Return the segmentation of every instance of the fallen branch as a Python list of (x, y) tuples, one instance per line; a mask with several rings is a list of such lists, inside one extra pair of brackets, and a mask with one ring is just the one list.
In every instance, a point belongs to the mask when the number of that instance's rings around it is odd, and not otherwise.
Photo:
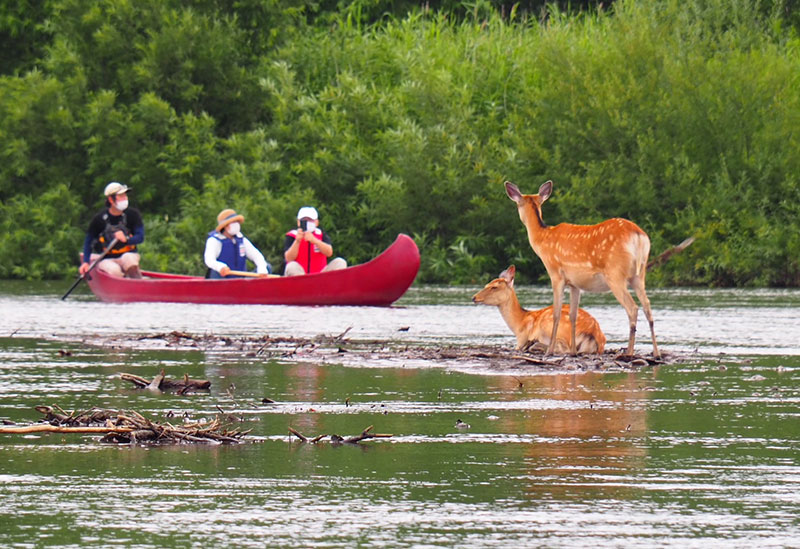
[(293, 434), (299, 438), (302, 442), (307, 443), (316, 443), (326, 436), (325, 434), (317, 436), (311, 439), (306, 437), (291, 427), (288, 427), (289, 433)]
[(165, 371), (162, 369), (160, 373), (151, 380), (133, 374), (123, 373), (119, 375), (121, 379), (132, 383), (139, 388), (145, 388), (150, 390), (165, 391), (175, 391), (179, 394), (186, 394), (190, 392), (199, 390), (206, 391), (210, 389), (211, 382), (207, 380), (190, 379), (186, 373), (182, 380), (171, 380), (165, 377)]
[(34, 424), (23, 426), (0, 426), (0, 434), (23, 434), (44, 432), (63, 433), (101, 433), (105, 434), (111, 432), (132, 432), (132, 428), (93, 426), (80, 427), (62, 426), (47, 424)]
[(534, 364), (538, 365), (557, 366), (561, 366), (561, 361), (549, 361), (543, 360), (528, 356), (520, 355), (515, 355), (511, 358), (522, 360)]
[[(394, 436), (391, 434), (376, 434), (369, 432), (373, 429), (372, 425), (363, 430), (362, 433), (356, 436), (345, 438), (335, 434), (330, 435), (331, 443), (336, 444), (357, 444), (364, 440), (375, 438), (388, 438)], [(308, 438), (291, 427), (288, 427), (289, 432), (305, 443), (316, 443), (328, 435), (319, 435), (313, 438)]]
[(392, 437), (392, 434), (381, 434), (375, 433), (375, 434), (368, 432), (372, 430), (373, 426), (371, 425), (363, 430), (361, 434), (356, 436), (343, 439), (337, 435), (331, 435), (332, 442), (338, 442), (350, 444), (356, 444), (363, 440), (375, 438), (388, 438)]

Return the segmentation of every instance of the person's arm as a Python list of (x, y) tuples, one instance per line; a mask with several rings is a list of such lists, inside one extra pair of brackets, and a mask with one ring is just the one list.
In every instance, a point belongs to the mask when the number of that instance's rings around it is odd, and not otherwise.
[(84, 242), (83, 250), (82, 263), (87, 263), (90, 261), (91, 253), (91, 247), (93, 239), (91, 235), (87, 232)]
[(243, 237), (243, 244), (246, 257), (255, 264), (257, 274), (268, 274), (267, 262), (262, 253), (245, 237)]
[(82, 260), (81, 264), (79, 268), (79, 273), (82, 277), (88, 270), (90, 257), (91, 257), (91, 249), (92, 239), (91, 235), (87, 232), (84, 243)]
[(92, 249), (91, 248), (94, 241), (98, 238), (103, 226), (97, 215), (95, 215), (92, 219), (87, 230), (86, 237), (84, 243), (82, 263), (79, 268), (79, 273), (82, 277), (88, 270), (90, 263)]
[[(300, 229), (298, 229), (296, 235), (297, 236), (287, 235), (284, 244), (284, 256), (286, 263), (293, 261), (297, 258), (299, 252), (299, 248), (304, 232)], [(292, 242), (289, 242), (290, 238)]]
[(329, 258), (333, 255), (333, 250), (330, 239), (328, 238), (327, 234), (323, 232), (323, 239), (318, 238), (313, 232), (311, 233), (306, 233), (306, 240), (315, 245), (319, 250), (322, 254)]
[(144, 227), (142, 218), (140, 212), (135, 209), (131, 209), (128, 213), (130, 224), (131, 235), (127, 234), (121, 231), (116, 231), (114, 235), (120, 242), (135, 245), (142, 243), (144, 239)]
[(142, 243), (144, 241), (145, 233), (144, 224), (139, 216), (139, 223), (135, 227), (132, 232), (132, 236), (128, 237), (128, 243), (135, 245)]
[(204, 262), (208, 268), (218, 272), (225, 277), (227, 273), (223, 274), (223, 270), (230, 271), (230, 268), (224, 263), (217, 260), (218, 257), (222, 249), (222, 243), (217, 238), (209, 237), (206, 242), (204, 254)]

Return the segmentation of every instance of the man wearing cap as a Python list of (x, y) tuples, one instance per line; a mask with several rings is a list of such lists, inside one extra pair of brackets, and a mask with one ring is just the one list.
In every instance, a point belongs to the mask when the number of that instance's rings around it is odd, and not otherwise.
[(89, 268), (91, 262), (98, 258), (110, 243), (116, 238), (117, 242), (97, 266), (98, 269), (117, 277), (142, 278), (139, 266), (140, 256), (136, 251), (137, 247), (144, 239), (144, 226), (140, 212), (135, 208), (129, 207), (127, 194), (130, 188), (118, 182), (111, 182), (105, 188), (106, 206), (93, 217), (89, 225), (83, 248), (83, 259), (79, 269), (80, 275), (85, 275)]
[(209, 269), (207, 278), (215, 278), (236, 277), (230, 271), (245, 271), (248, 258), (256, 267), (256, 273), (266, 275), (271, 272), (271, 267), (262, 254), (240, 231), (244, 217), (231, 209), (224, 209), (217, 217), (217, 227), (208, 234), (204, 254), (204, 261)]
[(289, 276), (318, 273), (346, 268), (347, 264), (343, 258), (338, 257), (328, 262), (328, 258), (334, 254), (330, 238), (318, 226), (319, 216), (315, 207), (305, 206), (299, 209), (297, 216), (297, 228), (287, 232), (284, 244), (284, 256), (286, 263), (284, 275)]

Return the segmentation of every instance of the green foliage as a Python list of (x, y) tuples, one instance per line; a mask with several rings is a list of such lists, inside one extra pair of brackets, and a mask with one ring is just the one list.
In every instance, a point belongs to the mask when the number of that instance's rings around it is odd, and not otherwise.
[[(530, 194), (547, 178), (555, 182), (554, 194), (543, 210), (546, 223), (593, 223), (615, 216), (631, 218), (651, 234), (652, 256), (694, 234), (696, 243), (648, 276), (651, 284), (755, 285), (800, 286), (800, 207), (798, 137), (800, 122), (800, 45), (788, 5), (740, 0), (616, 1), (605, 9), (574, 10), (594, 3), (563, 3), (478, 1), (402, 2), (383, 0), (305, 2), (271, 1), (51, 0), (28, 16), (6, 7), (6, 28), (42, 28), (22, 59), (0, 78), (0, 195), (3, 229), (0, 248), (15, 259), (2, 267), (1, 277), (54, 277), (69, 274), (89, 216), (102, 204), (101, 188), (112, 179), (132, 185), (131, 201), (144, 212), (147, 238), (141, 249), (145, 268), (191, 273), (203, 273), (202, 247), (219, 211), (230, 206), (246, 216), (243, 230), (277, 268), (281, 265), (283, 233), (294, 226), (298, 206), (316, 204), (336, 252), (355, 264), (375, 256), (401, 232), (414, 235), (422, 253), (421, 281), (481, 284), (513, 262), (524, 282), (548, 283), (540, 260), (534, 255), (502, 183), (509, 178)], [(59, 202), (70, 209), (47, 222), (19, 216)], [(25, 247), (31, 226), (47, 233), (49, 242), (33, 251)]]
[(3, 236), (0, 240), (0, 252), (4, 260), (0, 263), (0, 278), (13, 278), (36, 279), (60, 277), (77, 267), (79, 250), (75, 244), (79, 239), (82, 243), (83, 222), (79, 217), (79, 203), (75, 195), (66, 184), (56, 184), (35, 197), (25, 194), (18, 195), (6, 202), (0, 202), (0, 232)]
[(52, 1), (47, 0), (3, 0), (0, 4), (0, 46), (0, 74), (11, 74), (23, 72), (32, 68), (43, 51), (50, 38), (50, 34), (46, 28), (46, 20), (51, 14)]

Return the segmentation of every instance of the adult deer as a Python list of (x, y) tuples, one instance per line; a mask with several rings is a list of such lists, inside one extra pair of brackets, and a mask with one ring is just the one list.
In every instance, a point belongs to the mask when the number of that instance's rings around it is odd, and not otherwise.
[[(633, 355), (638, 309), (628, 290), (629, 285), (634, 289), (649, 322), (655, 358), (660, 358), (654, 331), (654, 324), (650, 303), (645, 290), (645, 277), (650, 247), (649, 237), (642, 229), (629, 220), (613, 218), (594, 225), (578, 225), (563, 223), (550, 228), (543, 223), (542, 204), (551, 196), (553, 185), (552, 180), (542, 184), (537, 195), (525, 195), (510, 181), (505, 183), (506, 194), (517, 204), (519, 216), (526, 228), (529, 242), (535, 253), (541, 258), (550, 277), (554, 296), (553, 306), (555, 310), (561, 309), (565, 287), (570, 288), (570, 312), (571, 335), (570, 354), (576, 354), (575, 333), (581, 291), (596, 292), (611, 291), (627, 312), (630, 328), (627, 355)], [(553, 354), (559, 322), (558, 314), (554, 319), (552, 335), (546, 354)]]
[[(503, 318), (516, 337), (518, 350), (526, 350), (535, 345), (550, 346), (554, 306), (534, 311), (526, 310), (520, 305), (514, 289), (515, 266), (511, 265), (472, 298), (473, 302), (497, 306)], [(577, 351), (582, 354), (603, 353), (606, 339), (596, 320), (586, 311), (579, 309), (577, 318), (576, 341)], [(570, 347), (570, 329), (562, 323), (557, 335), (556, 349), (560, 352), (568, 351)], [(564, 305), (561, 309), (561, 317), (567, 322), (568, 307)]]

